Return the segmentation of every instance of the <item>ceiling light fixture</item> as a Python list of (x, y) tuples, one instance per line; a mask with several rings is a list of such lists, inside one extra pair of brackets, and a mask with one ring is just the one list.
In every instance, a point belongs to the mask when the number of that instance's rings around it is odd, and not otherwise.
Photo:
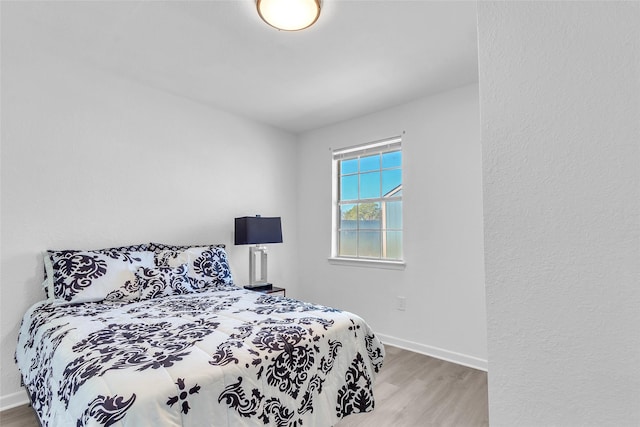
[(269, 25), (279, 30), (290, 31), (298, 31), (309, 27), (315, 23), (320, 15), (321, 7), (321, 0), (256, 0), (256, 5), (258, 13), (262, 19)]

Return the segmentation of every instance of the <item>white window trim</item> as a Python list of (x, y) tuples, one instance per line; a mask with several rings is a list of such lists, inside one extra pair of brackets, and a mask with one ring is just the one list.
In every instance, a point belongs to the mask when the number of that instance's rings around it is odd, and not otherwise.
[[(336, 180), (333, 178), (332, 191), (332, 217), (331, 254), (328, 260), (329, 264), (346, 266), (369, 267), (388, 269), (403, 270), (406, 265), (404, 260), (361, 258), (338, 256), (338, 240), (336, 237), (338, 230), (338, 219), (336, 214), (338, 203), (338, 186)], [(402, 146), (402, 142), (403, 136), (400, 135), (372, 142), (349, 147), (341, 149), (331, 150), (332, 160), (332, 178), (337, 177), (337, 161), (345, 157), (349, 157), (349, 154), (358, 151), (362, 151), (362, 147), (367, 147), (373, 151), (380, 152), (381, 147), (387, 146), (388, 151), (392, 151)], [(403, 166), (403, 185), (404, 183), (404, 164)], [(404, 232), (403, 234), (403, 253), (404, 251)]]
[(359, 152), (362, 154), (383, 152), (390, 151), (394, 151), (401, 147), (402, 136), (397, 136), (381, 140), (340, 149), (333, 150), (332, 155), (334, 160), (338, 160), (344, 158), (351, 158), (350, 153)]
[(374, 259), (360, 258), (338, 257), (332, 257), (327, 258), (329, 263), (335, 265), (362, 267), (369, 267), (396, 270), (404, 270), (406, 266), (405, 260), (394, 260)]

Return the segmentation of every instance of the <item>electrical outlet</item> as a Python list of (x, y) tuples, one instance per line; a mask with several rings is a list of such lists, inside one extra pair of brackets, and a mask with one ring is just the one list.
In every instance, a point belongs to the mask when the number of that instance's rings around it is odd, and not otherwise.
[(406, 309), (406, 297), (402, 296), (398, 296), (397, 299), (397, 310), (401, 311), (405, 311)]

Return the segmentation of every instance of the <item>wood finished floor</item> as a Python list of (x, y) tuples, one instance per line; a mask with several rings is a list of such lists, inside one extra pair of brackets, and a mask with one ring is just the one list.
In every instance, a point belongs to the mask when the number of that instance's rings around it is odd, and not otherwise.
[(335, 427), (392, 426), (397, 427), (438, 426), (473, 427), (488, 426), (488, 406), (487, 373), (395, 347), (385, 345), (386, 355), (383, 367), (376, 379), (374, 394), (376, 401), (375, 410), (371, 413), (351, 415), (339, 422)]
[[(379, 427), (456, 426), (465, 427), (488, 426), (488, 409), (487, 376), (485, 372), (462, 366), (387, 345), (385, 363), (376, 380), (374, 391), (376, 402), (375, 411), (365, 414), (352, 415), (339, 422), (335, 427), (354, 427), (375, 426)], [(22, 406), (0, 413), (0, 426), (5, 427), (39, 427), (36, 417), (30, 406)]]

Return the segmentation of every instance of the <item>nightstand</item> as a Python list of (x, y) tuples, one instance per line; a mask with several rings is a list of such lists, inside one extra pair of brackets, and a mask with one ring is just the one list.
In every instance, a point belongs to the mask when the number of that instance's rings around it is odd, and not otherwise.
[(273, 294), (277, 295), (286, 296), (286, 289), (284, 288), (272, 286), (270, 289), (255, 289), (250, 286), (244, 286), (245, 289), (266, 294)]

